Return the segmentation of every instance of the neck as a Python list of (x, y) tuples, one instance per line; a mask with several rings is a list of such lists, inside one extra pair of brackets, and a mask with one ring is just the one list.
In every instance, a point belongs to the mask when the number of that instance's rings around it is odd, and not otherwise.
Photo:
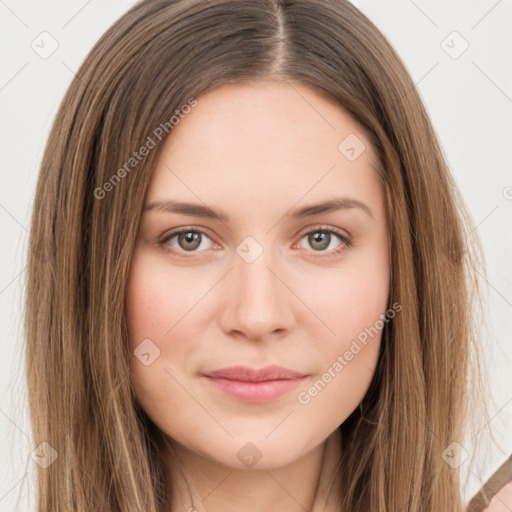
[(300, 458), (285, 466), (269, 469), (258, 469), (257, 465), (250, 469), (243, 469), (227, 467), (189, 449), (173, 440), (169, 439), (167, 453), (169, 484), (172, 490), (171, 511), (196, 512), (260, 512), (264, 510), (280, 510), (288, 512), (326, 512), (328, 478), (332, 475), (340, 456), (341, 438), (336, 429), (325, 441)]

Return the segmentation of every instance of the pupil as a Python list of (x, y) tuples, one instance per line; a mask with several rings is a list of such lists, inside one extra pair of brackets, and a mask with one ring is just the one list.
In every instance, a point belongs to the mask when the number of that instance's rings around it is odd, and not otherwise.
[(312, 235), (313, 242), (312, 245), (319, 243), (320, 245), (317, 249), (325, 249), (329, 244), (329, 240), (330, 234), (328, 233), (321, 232), (317, 232)]
[[(193, 249), (197, 248), (200, 242), (200, 233), (188, 232), (187, 233), (183, 233), (181, 236), (181, 242), (182, 240), (185, 246), (184, 249)], [(192, 244), (190, 245), (187, 248), (187, 244)]]

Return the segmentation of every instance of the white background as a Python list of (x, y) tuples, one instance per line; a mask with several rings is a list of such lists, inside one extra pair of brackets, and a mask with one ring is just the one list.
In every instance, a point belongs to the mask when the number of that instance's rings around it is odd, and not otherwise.
[[(512, 423), (512, 343), (510, 334), (512, 326), (512, 233), (510, 220), (512, 211), (511, 137), (512, 127), (512, 0), (447, 1), (403, 0), (359, 0), (354, 2), (386, 35), (405, 62), (429, 111), (452, 171), (468, 204), (484, 246), (487, 262), (486, 318), (489, 328), (481, 333), (492, 392), (490, 424), (501, 447), (489, 446), (488, 459), (472, 477), (466, 495), (470, 497), (512, 451), (511, 427)], [(1, 258), (0, 281), (1, 354), (0, 363), (0, 512), (13, 511), (18, 493), (33, 495), (23, 501), (21, 510), (34, 510), (33, 500), (34, 464), (30, 459), (31, 445), (26, 400), (22, 355), (23, 341), (21, 327), (26, 245), (34, 191), (43, 150), (52, 120), (74, 73), (96, 41), (113, 22), (135, 3), (130, 0), (101, 1), (95, 0), (26, 1), (0, 0), (1, 66), (0, 70), (1, 146), (0, 230)], [(45, 60), (31, 48), (33, 40), (37, 45), (42, 31), (47, 31), (58, 43), (58, 49)], [(485, 422), (482, 418), (482, 444), (486, 435)], [(459, 57), (453, 58), (468, 43), (468, 48)]]

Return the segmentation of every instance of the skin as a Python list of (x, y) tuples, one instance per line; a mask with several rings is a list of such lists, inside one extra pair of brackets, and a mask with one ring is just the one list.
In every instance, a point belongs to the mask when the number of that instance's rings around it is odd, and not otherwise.
[(509, 512), (512, 508), (512, 482), (505, 485), (491, 500), (489, 506), (485, 509), (485, 512)]
[[(126, 306), (132, 355), (132, 376), (137, 399), (151, 419), (170, 439), (188, 479), (196, 510), (209, 512), (279, 510), (304, 512), (313, 506), (326, 441), (361, 402), (369, 386), (377, 364), (381, 333), (376, 334), (308, 403), (300, 403), (297, 394), (310, 388), (348, 349), (359, 334), (376, 323), (387, 310), (390, 281), (389, 235), (384, 192), (373, 165), (375, 154), (362, 130), (345, 111), (303, 85), (282, 83), (224, 85), (198, 98), (198, 105), (176, 125), (165, 142), (148, 190), (145, 204), (171, 199), (198, 204), (229, 215), (229, 222), (152, 209), (144, 210), (130, 273)], [(267, 403), (249, 403), (231, 397), (214, 388), (200, 373), (238, 364), (260, 368), (274, 363), (310, 375), (300, 387)], [(372, 214), (355, 207), (294, 219), (289, 211), (337, 197), (350, 197), (366, 203)], [(178, 474), (176, 458), (167, 453), (169, 480), (176, 491), (173, 510), (188, 510), (192, 503)], [(353, 162), (338, 150), (338, 145), (352, 133), (367, 147)], [(203, 228), (207, 233), (199, 244), (178, 235), (159, 246), (159, 241), (174, 228)], [(146, 366), (133, 353), (145, 338), (151, 340), (150, 353), (159, 355)], [(255, 447), (245, 448), (261, 458), (251, 468), (236, 455), (249, 441)], [(325, 243), (319, 239), (325, 226), (337, 229), (353, 243), (349, 248), (335, 233)], [(250, 263), (236, 252), (241, 247), (253, 255), (258, 246), (264, 251)], [(249, 235), (258, 245), (242, 244)]]

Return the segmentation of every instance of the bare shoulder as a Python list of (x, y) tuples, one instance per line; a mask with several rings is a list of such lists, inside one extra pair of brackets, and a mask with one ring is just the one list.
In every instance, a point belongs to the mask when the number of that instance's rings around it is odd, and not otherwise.
[[(510, 455), (506, 461), (499, 467), (472, 498), (465, 509), (465, 512), (512, 512), (512, 455)], [(493, 496), (489, 501), (489, 497)]]
[(512, 481), (501, 488), (497, 494), (493, 496), (488, 506), (484, 510), (484, 512), (508, 512), (512, 511)]

